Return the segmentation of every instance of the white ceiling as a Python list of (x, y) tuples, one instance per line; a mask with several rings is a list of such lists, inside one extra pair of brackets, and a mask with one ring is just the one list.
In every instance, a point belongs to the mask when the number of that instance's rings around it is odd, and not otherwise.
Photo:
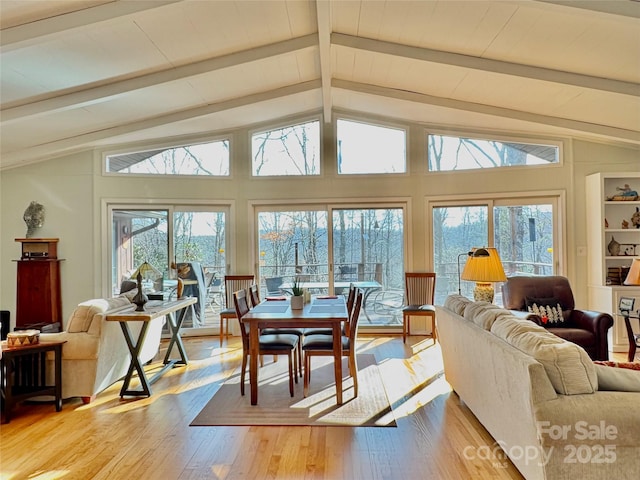
[(0, 170), (83, 150), (210, 132), (224, 132), (242, 126), (309, 112), (322, 112), (328, 122), (337, 110), (376, 115), (441, 127), (571, 136), (640, 146), (640, 3), (632, 0), (512, 0), (331, 1), (103, 0), (0, 0)]

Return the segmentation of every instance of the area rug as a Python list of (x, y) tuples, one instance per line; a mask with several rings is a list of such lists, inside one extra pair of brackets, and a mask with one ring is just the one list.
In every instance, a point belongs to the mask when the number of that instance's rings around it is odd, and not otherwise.
[(395, 427), (396, 423), (374, 355), (361, 353), (358, 357), (358, 374), (359, 388), (358, 397), (354, 399), (353, 380), (346, 375), (348, 371), (347, 358), (343, 358), (343, 405), (336, 405), (333, 359), (329, 357), (313, 357), (312, 362), (311, 379), (308, 398), (303, 397), (303, 382), (301, 378), (295, 386), (294, 397), (290, 397), (288, 385), (288, 361), (281, 357), (276, 363), (265, 355), (265, 364), (259, 371), (258, 405), (252, 406), (250, 402), (250, 388), (247, 374), (245, 397), (240, 395), (240, 368), (224, 383), (190, 425), (195, 426), (340, 426)]

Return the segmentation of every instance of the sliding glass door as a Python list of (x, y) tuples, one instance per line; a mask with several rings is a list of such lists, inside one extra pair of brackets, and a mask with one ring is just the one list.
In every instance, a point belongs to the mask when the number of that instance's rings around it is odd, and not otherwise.
[(314, 294), (344, 294), (351, 283), (356, 283), (365, 293), (364, 319), (360, 326), (401, 326), (401, 314), (404, 267), (404, 206), (368, 206), (364, 208), (323, 205), (310, 206), (297, 210), (275, 206), (257, 206), (258, 274), (262, 295), (277, 295), (290, 293), (290, 284), (295, 277)]
[(270, 294), (280, 294), (289, 290), (287, 286), (296, 278), (308, 287), (313, 286), (312, 290), (316, 293), (327, 293), (329, 289), (328, 278), (328, 230), (326, 209), (316, 210), (308, 208), (303, 210), (280, 210), (260, 211), (257, 216), (258, 224), (259, 277), (263, 296)]
[[(506, 275), (550, 275), (558, 273), (559, 260), (558, 249), (554, 246), (558, 243), (558, 198), (554, 197), (538, 198), (486, 200), (470, 203), (451, 202), (447, 204), (433, 204), (431, 208), (433, 239), (433, 266), (437, 275), (436, 288), (436, 304), (442, 304), (449, 293), (459, 293), (472, 299), (474, 284), (460, 279), (460, 273), (466, 261), (467, 252), (473, 247), (494, 246), (499, 253)], [(496, 285), (496, 303), (501, 304), (500, 287)]]
[(198, 334), (211, 334), (219, 324), (219, 313), (222, 306), (220, 285), (226, 270), (226, 225), (228, 214), (228, 207), (171, 205), (162, 208), (148, 209), (129, 206), (122, 208), (116, 206), (110, 207), (111, 223), (111, 293), (117, 295), (130, 284), (144, 263), (152, 268), (143, 268), (143, 288), (150, 298), (175, 299), (178, 275), (185, 282), (185, 294), (197, 297), (199, 301), (183, 323), (187, 334), (190, 329), (198, 330)]

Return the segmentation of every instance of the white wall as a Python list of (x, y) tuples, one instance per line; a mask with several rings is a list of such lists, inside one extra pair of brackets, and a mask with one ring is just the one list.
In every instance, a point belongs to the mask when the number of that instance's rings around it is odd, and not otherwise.
[(102, 176), (99, 155), (88, 152), (0, 172), (0, 308), (10, 310), (13, 325), (15, 321), (16, 260), (20, 255), (20, 246), (14, 239), (25, 236), (26, 227), (22, 219), (23, 212), (32, 200), (42, 203), (47, 211), (45, 224), (37, 236), (60, 238), (58, 247), (59, 257), (65, 259), (62, 265), (63, 318), (67, 318), (76, 304), (91, 297), (103, 295), (102, 279), (105, 275), (101, 239), (103, 198), (151, 204), (155, 201), (233, 201), (235, 206), (229, 232), (235, 240), (236, 262), (234, 270), (238, 272), (254, 271), (249, 253), (253, 240), (250, 235), (251, 214), (248, 203), (253, 200), (284, 200), (291, 202), (363, 197), (367, 198), (402, 197), (411, 199), (411, 243), (413, 251), (411, 268), (417, 270), (430, 268), (427, 247), (431, 233), (426, 222), (425, 200), (458, 195), (547, 191), (566, 191), (567, 274), (574, 288), (577, 304), (586, 304), (586, 257), (576, 257), (576, 247), (586, 245), (584, 194), (585, 176), (598, 171), (640, 171), (640, 150), (567, 139), (564, 143), (565, 163), (560, 167), (426, 174), (423, 127), (413, 126), (410, 131), (410, 155), (409, 163), (410, 174), (405, 176), (337, 177), (332, 128), (324, 128), (323, 175), (319, 178), (277, 178), (255, 179), (251, 177), (248, 150), (248, 131), (236, 131), (232, 139), (232, 175), (231, 179), (155, 178)]

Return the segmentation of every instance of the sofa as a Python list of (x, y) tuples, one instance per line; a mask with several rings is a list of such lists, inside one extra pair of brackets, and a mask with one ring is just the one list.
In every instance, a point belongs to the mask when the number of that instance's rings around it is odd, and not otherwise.
[[(608, 344), (608, 331), (613, 325), (613, 317), (607, 313), (576, 309), (574, 297), (568, 279), (562, 276), (514, 276), (509, 278), (502, 285), (502, 297), (504, 308), (522, 312), (515, 315), (523, 316), (537, 323), (556, 335), (579, 345), (584, 348), (593, 360), (607, 360), (609, 355)], [(558, 304), (561, 310), (557, 319), (549, 318), (541, 318), (540, 312), (553, 313), (553, 308)], [(529, 306), (533, 311), (539, 313), (529, 313)]]
[[(62, 398), (82, 397), (84, 403), (88, 403), (99, 393), (126, 375), (130, 362), (130, 354), (119, 322), (105, 320), (106, 314), (131, 307), (132, 291), (118, 297), (106, 299), (93, 299), (81, 303), (76, 307), (66, 323), (65, 331), (57, 333), (41, 333), (40, 337), (41, 341), (65, 341), (62, 350)], [(141, 363), (146, 363), (153, 359), (158, 352), (165, 318), (159, 318), (150, 322), (145, 340), (140, 353)], [(130, 329), (136, 339), (141, 327), (140, 322), (131, 322)], [(48, 360), (47, 374), (54, 372), (52, 355)]]
[[(506, 309), (484, 302), (474, 302), (459, 295), (450, 295), (442, 306), (437, 306), (437, 323), (446, 379), (455, 392), (494, 438), (496, 448), (491, 449), (496, 464), (504, 460), (500, 455), (506, 455), (526, 479), (619, 479), (636, 478), (640, 468), (640, 372), (596, 364), (580, 346), (556, 336), (534, 322), (518, 318)], [(460, 454), (469, 461), (482, 453), (467, 449)]]

